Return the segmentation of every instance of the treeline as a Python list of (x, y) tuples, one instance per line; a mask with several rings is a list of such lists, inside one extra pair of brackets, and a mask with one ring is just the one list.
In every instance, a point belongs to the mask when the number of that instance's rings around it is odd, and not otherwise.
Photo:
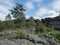
[[(25, 15), (26, 16), (25, 11), (27, 11), (24, 9), (23, 5), (20, 4), (16, 4), (17, 5), (10, 10), (11, 13), (7, 15), (5, 18), (5, 21), (0, 21), (0, 31), (2, 31), (2, 30), (8, 30), (8, 29), (16, 29), (16, 28), (32, 28), (32, 27), (36, 27), (37, 23), (40, 23), (40, 20), (39, 19), (36, 19), (36, 20), (33, 17), (30, 17), (29, 19), (26, 19)], [(12, 20), (12, 17), (14, 18), (16, 18)], [(11, 16), (13, 16), (11, 17)]]
[[(16, 4), (16, 6), (11, 9), (10, 10), (10, 14), (9, 14), (5, 17), (5, 21), (0, 21), (0, 31), (4, 30), (13, 29), (20, 28), (27, 29), (31, 29), (31, 30), (35, 28), (36, 30), (37, 28), (37, 32), (41, 31), (42, 32), (44, 30), (46, 30), (46, 26), (38, 19), (33, 19), (35, 18), (31, 17), (28, 19), (26, 19), (25, 15), (26, 17), (25, 11), (26, 11), (23, 6), (22, 4)], [(12, 21), (11, 15), (14, 19)], [(51, 31), (53, 29), (51, 26)], [(48, 30), (49, 30), (49, 29), (48, 28)]]
[(8, 20), (4, 21), (0, 21), (0, 30), (5, 30), (10, 29), (23, 28), (28, 28), (29, 29), (37, 26), (38, 24), (39, 22), (40, 24), (40, 20), (36, 19), (35, 21), (33, 17), (29, 17), (31, 18), (25, 20), (24, 18), (24, 21), (18, 20), (20, 19)]

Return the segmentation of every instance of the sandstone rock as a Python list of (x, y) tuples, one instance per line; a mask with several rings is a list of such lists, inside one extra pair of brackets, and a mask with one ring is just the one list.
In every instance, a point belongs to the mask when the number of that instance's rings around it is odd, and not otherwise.
[(57, 44), (52, 36), (48, 36), (46, 33), (44, 36), (40, 37), (38, 37), (38, 35), (31, 34), (27, 34), (27, 39), (29, 40), (23, 39), (16, 39), (17, 35), (16, 36), (16, 31), (11, 32), (11, 31), (7, 32), (1, 32), (0, 35), (1, 37), (1, 35), (6, 36), (7, 40), (6, 39), (0, 40), (0, 45), (60, 45), (58, 44)]
[(31, 34), (26, 35), (28, 36), (27, 39), (35, 43), (37, 43), (45, 45), (57, 45), (57, 44), (52, 36), (45, 35), (45, 36), (39, 38), (37, 35)]
[(0, 40), (0, 45), (33, 45), (35, 44), (27, 40), (23, 39), (19, 40), (21, 39), (18, 39), (8, 40), (4, 39), (6, 40)]
[[(39, 43), (34, 43), (28, 40), (24, 39), (12, 39), (10, 40), (6, 39), (2, 39), (4, 40), (0, 40), (0, 45), (56, 45), (54, 44), (48, 44), (48, 41), (47, 43), (43, 43), (43, 41)], [(60, 45), (59, 43), (58, 45)]]

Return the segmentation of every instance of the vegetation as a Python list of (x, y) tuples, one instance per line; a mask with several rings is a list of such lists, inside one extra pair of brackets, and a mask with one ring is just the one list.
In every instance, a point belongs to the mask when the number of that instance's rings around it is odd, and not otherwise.
[(25, 34), (24, 34), (22, 29), (18, 29), (17, 32), (17, 37), (21, 39), (25, 39), (26, 38)]
[(35, 33), (39, 35), (40, 36), (41, 36), (47, 32), (48, 31), (44, 28), (46, 28), (41, 21), (36, 27)]
[(36, 27), (36, 32), (41, 32), (42, 33), (44, 29), (44, 25), (40, 22)]
[(55, 32), (48, 32), (48, 35), (53, 36), (56, 42), (60, 43), (60, 32), (59, 32), (53, 31)]
[(24, 10), (23, 5), (19, 4), (18, 4), (14, 7), (12, 7), (14, 8), (10, 10), (12, 15), (13, 15), (14, 18), (18, 19), (22, 19), (23, 16), (24, 18), (25, 13), (24, 15), (25, 8)]
[(11, 18), (10, 14), (8, 14), (5, 19), (6, 20), (11, 20)]
[(48, 36), (53, 36), (56, 42), (60, 43), (60, 32), (56, 31), (55, 31), (54, 27), (49, 27), (49, 28), (43, 25), (44, 24), (40, 22), (36, 27), (36, 29), (35, 33), (40, 37), (46, 34), (50, 35)]
[[(14, 29), (19, 28), (17, 31), (17, 36), (22, 39), (23, 38), (25, 38), (25, 33), (24, 35), (23, 30), (20, 29), (26, 29), (30, 30), (28, 29), (33, 30), (35, 27), (36, 31), (35, 29), (35, 34), (39, 34), (37, 35), (41, 36), (47, 33), (49, 35), (54, 36), (55, 40), (58, 42), (60, 42), (60, 32), (56, 32), (54, 31), (54, 27), (48, 27), (50, 28), (46, 27), (38, 18), (39, 21), (36, 20), (32, 17), (31, 17), (28, 19), (26, 19), (25, 14), (25, 10), (23, 6), (24, 5), (18, 4), (17, 3), (15, 7), (12, 7), (14, 8), (10, 10), (11, 12), (11, 14), (8, 14), (5, 19), (5, 21), (0, 21), (0, 31), (5, 30)], [(14, 19), (12, 21), (11, 15), (16, 19)]]

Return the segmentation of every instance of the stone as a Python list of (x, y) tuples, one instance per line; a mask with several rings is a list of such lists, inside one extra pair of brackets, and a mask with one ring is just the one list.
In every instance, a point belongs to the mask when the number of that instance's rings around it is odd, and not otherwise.
[[(60, 45), (60, 44), (57, 44), (54, 39), (54, 37), (50, 36), (49, 37), (46, 33), (44, 36), (40, 37), (37, 36), (39, 35), (31, 34), (25, 34), (28, 36), (26, 38), (28, 39), (18, 39), (17, 34), (16, 36), (16, 31), (11, 32), (11, 31), (8, 32), (4, 32), (0, 33), (0, 35), (6, 36), (7, 39), (4, 39), (0, 40), (0, 45)], [(16, 37), (17, 37), (17, 38), (16, 39)]]
[(5, 39), (4, 40), (0, 40), (0, 45), (33, 45), (35, 44), (27, 40), (23, 39), (19, 40), (21, 39), (16, 39), (10, 40), (6, 39), (8, 40)]
[(58, 45), (55, 41), (53, 37), (51, 36), (45, 35), (42, 37), (38, 37), (37, 35), (31, 34), (26, 35), (29, 37), (27, 37), (28, 39), (29, 40), (34, 43), (37, 43), (45, 45)]

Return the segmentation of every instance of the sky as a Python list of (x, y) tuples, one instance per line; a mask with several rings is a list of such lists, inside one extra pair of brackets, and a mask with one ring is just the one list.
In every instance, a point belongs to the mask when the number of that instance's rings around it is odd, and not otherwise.
[(35, 18), (36, 19), (40, 19), (50, 17), (52, 18), (58, 16), (59, 15), (60, 7), (60, 0), (0, 0), (0, 20), (5, 20), (6, 15), (7, 15), (11, 12), (9, 10), (13, 8), (16, 4), (17, 3), (22, 4), (26, 11), (25, 10), (26, 18), (32, 17), (31, 16)]

